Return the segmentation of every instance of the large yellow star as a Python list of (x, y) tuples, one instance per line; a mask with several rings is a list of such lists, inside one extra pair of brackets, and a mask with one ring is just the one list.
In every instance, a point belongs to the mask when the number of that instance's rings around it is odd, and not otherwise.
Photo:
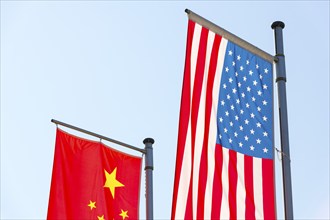
[(92, 202), (90, 199), (90, 203), (88, 205), (91, 209), (92, 210), (93, 208), (97, 208), (96, 207), (95, 203), (97, 202)]
[(127, 217), (128, 219), (129, 216), (127, 214), (128, 211), (123, 211), (121, 208), (121, 214), (118, 215), (122, 216), (123, 220)]
[(115, 168), (110, 175), (106, 170), (104, 170), (105, 172), (106, 181), (104, 187), (108, 187), (109, 188), (113, 198), (115, 198), (115, 188), (118, 187), (123, 187), (124, 185), (117, 180), (116, 177), (116, 172), (117, 168)]

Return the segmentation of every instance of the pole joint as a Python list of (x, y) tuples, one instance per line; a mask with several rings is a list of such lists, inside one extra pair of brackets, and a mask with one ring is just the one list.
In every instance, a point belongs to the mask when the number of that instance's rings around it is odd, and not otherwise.
[(149, 169), (153, 170), (155, 168), (152, 166), (145, 166), (145, 170)]
[(277, 77), (276, 79), (276, 83), (280, 81), (282, 81), (287, 82), (287, 81), (286, 77)]

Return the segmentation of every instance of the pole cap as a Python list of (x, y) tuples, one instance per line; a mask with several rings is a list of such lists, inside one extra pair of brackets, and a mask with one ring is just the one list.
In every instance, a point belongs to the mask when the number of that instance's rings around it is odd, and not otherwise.
[(284, 22), (280, 21), (276, 21), (272, 23), (271, 28), (274, 29), (277, 27), (281, 27), (283, 30), (285, 26)]
[(143, 141), (144, 145), (145, 144), (149, 143), (154, 144), (154, 142), (155, 142), (153, 138), (145, 138)]

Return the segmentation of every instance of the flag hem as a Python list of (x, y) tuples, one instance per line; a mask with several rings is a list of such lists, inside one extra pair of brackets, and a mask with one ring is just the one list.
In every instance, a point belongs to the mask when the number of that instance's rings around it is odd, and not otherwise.
[(57, 130), (59, 130), (64, 133), (68, 135), (72, 136), (77, 139), (83, 140), (84, 141), (88, 141), (94, 143), (99, 143), (103, 146), (107, 148), (111, 148), (110, 149), (115, 151), (126, 155), (132, 157), (139, 158), (139, 159), (143, 158), (142, 156), (138, 156), (127, 153), (114, 148), (108, 145), (107, 145), (101, 141), (92, 140), (82, 137), (72, 134), (60, 128), (57, 128)]

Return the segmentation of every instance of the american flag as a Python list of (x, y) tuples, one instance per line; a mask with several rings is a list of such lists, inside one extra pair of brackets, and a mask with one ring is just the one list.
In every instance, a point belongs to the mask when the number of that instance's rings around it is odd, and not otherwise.
[(174, 188), (172, 206), (172, 219), (276, 219), (273, 150), (273, 64), (237, 45), (208, 29), (189, 19), (186, 52), (186, 57), (181, 104), (176, 165)]

